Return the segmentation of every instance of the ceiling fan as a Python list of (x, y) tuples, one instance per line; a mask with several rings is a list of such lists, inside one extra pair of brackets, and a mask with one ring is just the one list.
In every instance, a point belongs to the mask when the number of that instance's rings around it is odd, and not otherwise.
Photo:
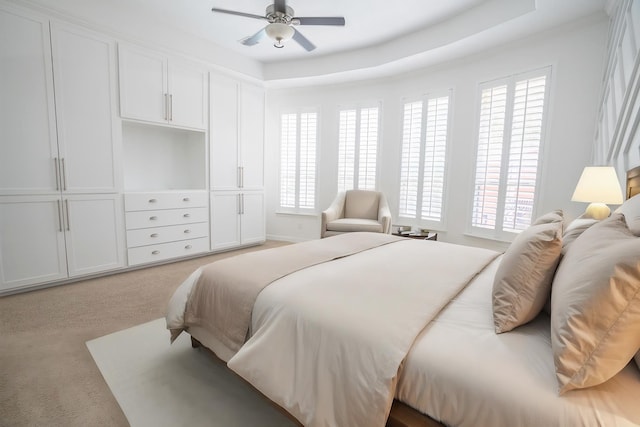
[(275, 0), (273, 4), (267, 6), (265, 16), (257, 15), (235, 11), (216, 8), (212, 8), (212, 12), (224, 13), (229, 14), (264, 20), (270, 22), (265, 27), (253, 35), (245, 38), (240, 41), (243, 45), (252, 46), (258, 43), (266, 36), (272, 39), (276, 48), (280, 48), (284, 47), (284, 42), (290, 39), (294, 40), (309, 52), (313, 50), (317, 47), (300, 33), (294, 26), (301, 25), (320, 25), (345, 26), (345, 19), (342, 17), (296, 17), (293, 9), (286, 5), (286, 0)]

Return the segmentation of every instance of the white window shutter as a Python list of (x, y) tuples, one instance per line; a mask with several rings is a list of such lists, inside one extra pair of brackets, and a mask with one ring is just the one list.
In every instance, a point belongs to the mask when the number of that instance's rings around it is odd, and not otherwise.
[(365, 190), (375, 190), (376, 186), (377, 150), (378, 142), (378, 107), (366, 108), (360, 110), (359, 142), (358, 171), (358, 188)]
[(423, 105), (421, 100), (416, 102), (408, 103), (404, 104), (403, 130), (401, 164), (400, 201), (399, 212), (400, 216), (414, 218), (417, 213), (418, 194), (421, 142), (422, 120), (422, 113)]
[(532, 223), (543, 131), (544, 112), (550, 69), (509, 78), (507, 83), (489, 84), (482, 91), (481, 96), (474, 197), (471, 223), (473, 227), (494, 230), (497, 236), (504, 232), (517, 233), (527, 228)]
[(338, 170), (338, 190), (341, 191), (349, 190), (354, 188), (355, 172), (355, 156), (356, 134), (356, 110), (353, 109), (349, 110), (344, 110), (340, 111), (339, 124), (339, 147)]
[(438, 221), (442, 220), (442, 211), (444, 192), (446, 153), (448, 134), (449, 96), (427, 99), (427, 111), (425, 119), (425, 136), (423, 169), (421, 211), (421, 218), (427, 220)]
[(280, 207), (290, 210), (311, 210), (315, 208), (316, 166), (317, 138), (317, 113), (286, 113), (281, 115), (280, 175)]
[(339, 143), (338, 166), (338, 190), (343, 191), (355, 188), (359, 189), (374, 190), (376, 186), (377, 153), (379, 120), (379, 110), (377, 106), (368, 108), (350, 109), (341, 110), (339, 118)]

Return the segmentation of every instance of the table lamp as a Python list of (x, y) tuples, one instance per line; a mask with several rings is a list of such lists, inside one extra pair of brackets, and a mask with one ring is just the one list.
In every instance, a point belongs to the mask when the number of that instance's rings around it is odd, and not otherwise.
[(577, 202), (586, 202), (590, 203), (585, 212), (586, 216), (600, 220), (606, 218), (610, 215), (610, 209), (606, 204), (619, 204), (623, 203), (623, 196), (616, 172), (613, 167), (585, 167), (576, 187), (571, 200)]

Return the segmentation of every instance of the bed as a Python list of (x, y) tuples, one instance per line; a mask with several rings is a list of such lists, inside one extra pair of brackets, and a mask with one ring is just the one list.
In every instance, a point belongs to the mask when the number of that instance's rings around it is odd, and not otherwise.
[[(513, 285), (514, 242), (506, 254), (438, 242), (419, 241), (372, 233), (356, 233), (256, 252), (197, 269), (176, 291), (169, 304), (167, 324), (173, 336), (183, 331), (190, 333), (194, 346), (203, 345), (254, 387), (301, 424), (311, 426), (402, 426), (407, 425), (490, 426), (635, 426), (640, 425), (640, 351), (640, 314), (638, 231), (625, 234), (623, 251), (634, 271), (625, 270), (627, 280), (622, 325), (617, 322), (604, 339), (596, 338), (598, 345), (584, 364), (575, 369), (575, 352), (592, 344), (571, 340), (585, 335), (579, 327), (595, 322), (596, 330), (610, 315), (591, 316), (587, 320), (566, 315), (576, 311), (568, 285), (583, 273), (585, 283), (598, 275), (572, 265), (591, 238), (608, 252), (607, 227), (626, 228), (626, 222), (640, 218), (640, 195), (625, 203), (606, 225), (583, 221), (565, 227), (555, 212), (541, 217), (531, 229), (542, 229), (550, 238), (536, 263), (548, 265), (539, 279), (549, 286), (524, 303), (513, 304), (513, 289), (496, 289), (495, 282)], [(629, 197), (636, 195), (639, 172), (629, 171)], [(509, 310), (526, 305), (515, 321)], [(527, 270), (526, 283), (537, 274)], [(563, 237), (574, 246), (561, 247)], [(540, 308), (546, 303), (551, 316)]]

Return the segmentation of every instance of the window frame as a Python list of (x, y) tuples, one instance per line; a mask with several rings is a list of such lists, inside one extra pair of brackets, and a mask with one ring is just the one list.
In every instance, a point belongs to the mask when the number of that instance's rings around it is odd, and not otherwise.
[[(474, 133), (475, 131), (474, 155), (472, 161), (472, 173), (470, 179), (470, 195), (468, 203), (467, 225), (465, 235), (503, 242), (511, 242), (520, 232), (503, 230), (504, 216), (507, 187), (507, 178), (509, 167), (509, 157), (513, 127), (514, 105), (516, 82), (545, 76), (545, 85), (543, 109), (541, 122), (536, 171), (536, 181), (531, 216), (531, 224), (536, 219), (540, 205), (541, 181), (543, 173), (547, 139), (549, 111), (552, 107), (551, 96), (551, 90), (553, 74), (551, 65), (526, 71), (517, 73), (504, 77), (478, 83), (476, 95)], [(478, 165), (478, 151), (480, 143), (479, 137), (481, 120), (482, 93), (485, 89), (497, 87), (501, 85), (507, 85), (506, 111), (503, 135), (499, 187), (499, 195), (497, 204), (496, 227), (492, 228), (473, 226), (473, 215), (475, 194), (476, 176)]]
[[(355, 104), (337, 105), (337, 129), (338, 143), (336, 159), (336, 191), (344, 191), (352, 189), (377, 190), (379, 188), (380, 174), (380, 160), (382, 128), (382, 116), (383, 110), (381, 101), (374, 101), (370, 102), (364, 102)], [(375, 184), (373, 188), (360, 188), (359, 184), (360, 170), (360, 143), (362, 110), (376, 108), (378, 117), (377, 124), (377, 138), (375, 146), (376, 150), (375, 168), (375, 172), (374, 176)], [(348, 111), (354, 109), (356, 113), (355, 128), (355, 137), (353, 172), (353, 180), (351, 188), (342, 188), (340, 180), (340, 143), (341, 115), (343, 111)]]
[[(279, 112), (278, 133), (278, 203), (276, 213), (283, 214), (316, 215), (318, 211), (318, 186), (320, 143), (320, 107), (300, 107), (283, 109)], [(301, 121), (300, 119), (303, 114), (316, 114), (315, 151), (315, 159), (314, 182), (313, 207), (300, 207), (300, 189), (301, 183), (300, 179), (301, 151), (301, 133), (300, 135)], [(293, 207), (282, 206), (282, 182), (283, 178), (282, 169), (282, 120), (283, 116), (289, 114), (296, 114), (296, 140), (295, 183), (294, 197), (295, 201)]]
[[(399, 155), (398, 180), (398, 204), (397, 208), (398, 218), (398, 223), (440, 231), (445, 231), (447, 223), (447, 211), (449, 192), (451, 155), (452, 149), (451, 145), (453, 128), (453, 118), (455, 98), (453, 87), (446, 89), (438, 90), (411, 97), (404, 97), (401, 101), (401, 111)], [(448, 96), (447, 125), (447, 133), (445, 145), (445, 156), (443, 177), (441, 217), (439, 221), (422, 218), (422, 202), (424, 194), (424, 172), (426, 137), (426, 131), (429, 100), (437, 99)], [(404, 114), (406, 104), (416, 103), (422, 102), (420, 130), (420, 155), (418, 167), (418, 183), (415, 217), (401, 215), (401, 203), (403, 164), (402, 156), (404, 145)]]

